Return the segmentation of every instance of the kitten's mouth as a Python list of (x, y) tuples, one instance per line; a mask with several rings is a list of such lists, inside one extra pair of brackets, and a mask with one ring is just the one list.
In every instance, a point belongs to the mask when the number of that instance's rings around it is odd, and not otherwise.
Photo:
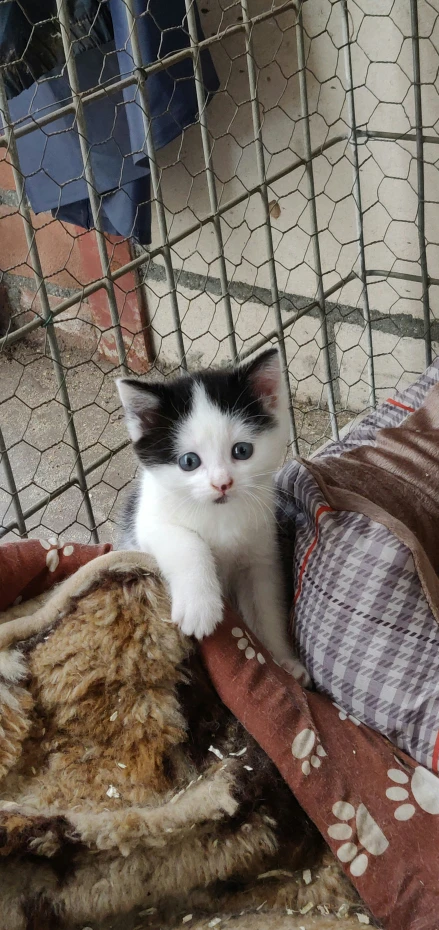
[(212, 501), (216, 504), (222, 504), (226, 503), (229, 499), (226, 494), (222, 494), (221, 496), (213, 500), (215, 501)]

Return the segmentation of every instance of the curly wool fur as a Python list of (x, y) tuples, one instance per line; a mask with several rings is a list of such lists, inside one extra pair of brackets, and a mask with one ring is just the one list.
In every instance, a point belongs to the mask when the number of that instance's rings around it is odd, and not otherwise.
[[(2, 667), (11, 674), (1, 682), (3, 739), (0, 731), (0, 839), (0, 930), (40, 930), (99, 920), (140, 907), (161, 908), (165, 919), (192, 905), (214, 914), (221, 903), (228, 910), (254, 908), (269, 901), (276, 910), (299, 905), (312, 890), (290, 876), (298, 867), (319, 866), (323, 843), (268, 758), (220, 702), (190, 641), (169, 623), (169, 600), (156, 574), (99, 568), (79, 580), (80, 594), (76, 597), (71, 583), (64, 601), (58, 590), (56, 612), (47, 603), (37, 625), (27, 616), (28, 630), (36, 634), (21, 645), (19, 654), (3, 654)], [(322, 865), (321, 889), (335, 911), (345, 899), (358, 900), (335, 865)], [(258, 874), (275, 869), (287, 870), (280, 878), (257, 881)], [(335, 872), (335, 886), (330, 894), (324, 870)], [(231, 755), (246, 746), (245, 758)]]
[(7, 653), (0, 653), (0, 780), (16, 764), (21, 754), (23, 742), (29, 732), (31, 724), (30, 714), (33, 704), (32, 697), (21, 683), (27, 673), (26, 666), (20, 653), (15, 649)]

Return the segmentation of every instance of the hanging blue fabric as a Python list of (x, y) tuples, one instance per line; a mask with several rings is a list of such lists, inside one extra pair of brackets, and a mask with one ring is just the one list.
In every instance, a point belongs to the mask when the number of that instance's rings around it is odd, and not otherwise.
[[(143, 244), (151, 242), (150, 176), (143, 118), (136, 84), (85, 105), (85, 110), (90, 156), (96, 186), (101, 202), (101, 224), (106, 232), (136, 239)], [(88, 228), (93, 225), (74, 115), (67, 115), (17, 140), (21, 170), (26, 179), (26, 191), (34, 213), (49, 211), (58, 219)], [(192, 60), (188, 58), (150, 76), (146, 83), (151, 118), (152, 134), (156, 149), (163, 147), (197, 119), (197, 105)], [(185, 18), (185, 0), (136, 0), (135, 7), (143, 66), (188, 46), (189, 39)], [(98, 47), (87, 48), (75, 57), (81, 91), (132, 74), (133, 64), (124, 0), (108, 0), (114, 39)], [(64, 65), (60, 64), (9, 101), (12, 121), (26, 122), (64, 105), (71, 97)], [(205, 50), (201, 56), (204, 83), (208, 100), (218, 88), (219, 83), (209, 52)], [(197, 12), (199, 39), (203, 36)], [(0, 48), (4, 38), (0, 33)]]

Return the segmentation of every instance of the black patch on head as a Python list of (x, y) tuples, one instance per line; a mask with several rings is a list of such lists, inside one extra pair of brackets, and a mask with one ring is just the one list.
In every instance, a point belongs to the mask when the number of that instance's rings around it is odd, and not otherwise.
[(185, 376), (163, 384), (152, 384), (133, 382), (137, 387), (155, 395), (159, 401), (159, 406), (151, 413), (149, 425), (145, 433), (134, 445), (134, 449), (142, 464), (149, 466), (176, 463), (175, 439), (179, 424), (190, 412), (192, 405), (192, 399), (194, 384), (194, 377)]
[(265, 410), (261, 399), (253, 389), (250, 374), (261, 358), (268, 358), (274, 354), (276, 350), (269, 350), (252, 363), (234, 368), (199, 372), (160, 384), (130, 381), (138, 390), (154, 395), (159, 401), (158, 407), (149, 413), (148, 425), (143, 436), (134, 445), (134, 449), (142, 464), (149, 466), (177, 463), (175, 440), (179, 424), (192, 410), (195, 384), (202, 384), (209, 399), (224, 413), (235, 414), (248, 421), (254, 431), (259, 432), (272, 428), (275, 424), (275, 418)]
[(253, 429), (257, 432), (272, 428), (275, 424), (275, 420), (273, 416), (265, 411), (261, 400), (253, 390), (247, 374), (248, 368), (219, 371), (211, 371), (195, 376), (204, 386), (209, 399), (219, 407), (224, 413), (236, 414), (249, 421)]

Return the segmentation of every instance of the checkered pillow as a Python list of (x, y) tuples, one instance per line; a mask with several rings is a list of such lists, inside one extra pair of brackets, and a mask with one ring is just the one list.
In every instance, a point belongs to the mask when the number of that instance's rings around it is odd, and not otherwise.
[[(418, 761), (435, 772), (439, 772), (439, 629), (425, 598), (410, 550), (384, 527), (361, 514), (332, 511), (308, 470), (297, 462), (292, 462), (279, 474), (279, 486), (288, 493), (288, 519), (294, 527), (295, 634), (298, 652), (309, 670), (318, 690), (326, 694), (347, 713), (380, 732)], [(416, 384), (387, 402), (349, 433), (345, 440), (326, 447), (322, 455), (337, 455), (363, 444), (373, 443), (377, 430), (383, 427), (398, 426), (410, 412), (421, 406), (428, 391), (439, 379), (439, 365), (437, 361)]]

